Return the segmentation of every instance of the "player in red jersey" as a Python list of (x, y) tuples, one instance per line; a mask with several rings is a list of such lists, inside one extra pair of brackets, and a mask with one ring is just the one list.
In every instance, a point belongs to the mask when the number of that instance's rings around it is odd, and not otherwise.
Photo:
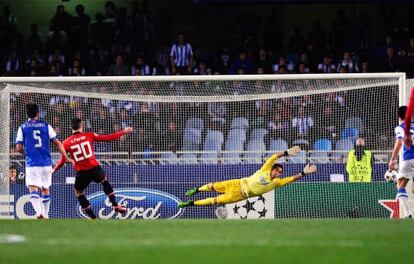
[(411, 122), (414, 112), (414, 87), (412, 87), (411, 90), (411, 94), (409, 100), (408, 106), (406, 111), (404, 123), (404, 141), (405, 145), (409, 148), (411, 148), (413, 141), (411, 133)]
[[(75, 162), (74, 168), (77, 174), (74, 185), (75, 193), (80, 204), (85, 213), (92, 219), (96, 218), (88, 200), (84, 195), (84, 191), (91, 182), (92, 181), (102, 184), (104, 192), (108, 197), (113, 206), (113, 209), (117, 212), (124, 213), (128, 210), (116, 202), (114, 191), (99, 163), (95, 157), (93, 145), (94, 142), (113, 141), (124, 135), (132, 132), (132, 128), (128, 127), (123, 130), (113, 134), (107, 135), (98, 135), (91, 132), (83, 132), (82, 120), (75, 118), (72, 121), (72, 131), (73, 135), (64, 140), (63, 146), (66, 151)], [(66, 159), (63, 155), (54, 168), (52, 172), (55, 172), (64, 165)]]

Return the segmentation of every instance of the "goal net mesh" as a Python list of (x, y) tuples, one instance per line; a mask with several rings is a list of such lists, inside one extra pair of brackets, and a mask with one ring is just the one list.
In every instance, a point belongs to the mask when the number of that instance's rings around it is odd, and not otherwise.
[[(395, 115), (399, 100), (398, 78), (322, 79), (310, 80), (282, 80), (275, 76), (274, 80), (244, 80), (241, 75), (239, 80), (193, 80), (127, 81), (61, 82), (4, 82), (0, 83), (1, 97), (0, 113), (1, 193), (2, 217), (21, 218), (33, 217), (34, 212), (30, 204), (24, 182), (25, 170), (24, 157), (16, 153), (14, 144), (18, 127), (26, 121), (25, 105), (32, 102), (40, 105), (40, 117), (53, 127), (62, 141), (71, 135), (70, 122), (73, 117), (80, 117), (84, 122), (86, 131), (92, 131), (98, 134), (110, 134), (131, 125), (135, 131), (114, 142), (95, 143), (95, 152), (116, 192), (118, 201), (128, 208), (128, 213), (122, 216), (113, 212), (101, 186), (92, 182), (85, 192), (99, 218), (143, 218), (147, 219), (184, 218), (214, 218), (218, 215), (232, 218), (325, 217), (390, 217), (390, 212), (378, 201), (395, 199), (395, 185), (384, 181), (384, 175), (394, 142), (393, 128), (399, 123)], [(272, 153), (284, 150), (297, 144), (303, 149), (297, 156), (278, 160), (284, 167), (283, 177), (299, 173), (307, 162), (318, 165), (318, 172), (265, 195), (227, 206), (190, 207), (180, 210), (176, 202), (218, 196), (213, 192), (203, 192), (189, 198), (185, 196), (186, 190), (212, 182), (248, 177), (255, 172)], [(53, 175), (50, 218), (84, 218), (73, 191), (75, 172), (69, 164)], [(373, 152), (372, 179), (371, 183), (349, 183), (346, 168), (346, 158), (358, 137), (364, 138), (367, 150)], [(51, 144), (54, 163), (59, 157), (56, 148)], [(13, 177), (13, 168), (17, 171)]]

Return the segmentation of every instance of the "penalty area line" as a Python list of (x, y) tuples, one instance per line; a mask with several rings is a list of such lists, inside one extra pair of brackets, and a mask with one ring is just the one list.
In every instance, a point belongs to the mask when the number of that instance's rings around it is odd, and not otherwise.
[(13, 243), (21, 243), (26, 242), (26, 237), (21, 235), (11, 234), (0, 234), (0, 244)]

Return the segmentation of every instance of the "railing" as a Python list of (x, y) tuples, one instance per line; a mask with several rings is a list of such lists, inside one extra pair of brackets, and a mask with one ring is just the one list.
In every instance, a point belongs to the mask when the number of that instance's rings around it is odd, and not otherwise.
[[(173, 152), (95, 152), (97, 158), (103, 165), (126, 165), (130, 164), (137, 165), (182, 164), (261, 164), (276, 151), (181, 151)], [(283, 157), (277, 162), (286, 163), (346, 163), (348, 151), (317, 151), (312, 150), (305, 151), (294, 157)], [(385, 164), (389, 162), (392, 151), (388, 150), (375, 150), (371, 151), (374, 156), (374, 163)], [(20, 165), (24, 165), (24, 159), (22, 155), (18, 153), (10, 153), (10, 160), (14, 163)], [(60, 153), (52, 153), (52, 158), (55, 162), (60, 158)]]

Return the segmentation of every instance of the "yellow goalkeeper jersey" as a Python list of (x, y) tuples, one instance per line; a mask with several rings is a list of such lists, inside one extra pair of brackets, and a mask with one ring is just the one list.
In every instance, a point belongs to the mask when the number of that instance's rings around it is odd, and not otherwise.
[(273, 165), (277, 159), (276, 153), (266, 161), (262, 167), (251, 176), (246, 178), (242, 178), (240, 181), (242, 191), (247, 197), (251, 197), (260, 195), (270, 191), (274, 189), (285, 185), (290, 183), (294, 181), (294, 177), (289, 177), (281, 179), (280, 178), (276, 178), (272, 180), (270, 176), (271, 170)]

